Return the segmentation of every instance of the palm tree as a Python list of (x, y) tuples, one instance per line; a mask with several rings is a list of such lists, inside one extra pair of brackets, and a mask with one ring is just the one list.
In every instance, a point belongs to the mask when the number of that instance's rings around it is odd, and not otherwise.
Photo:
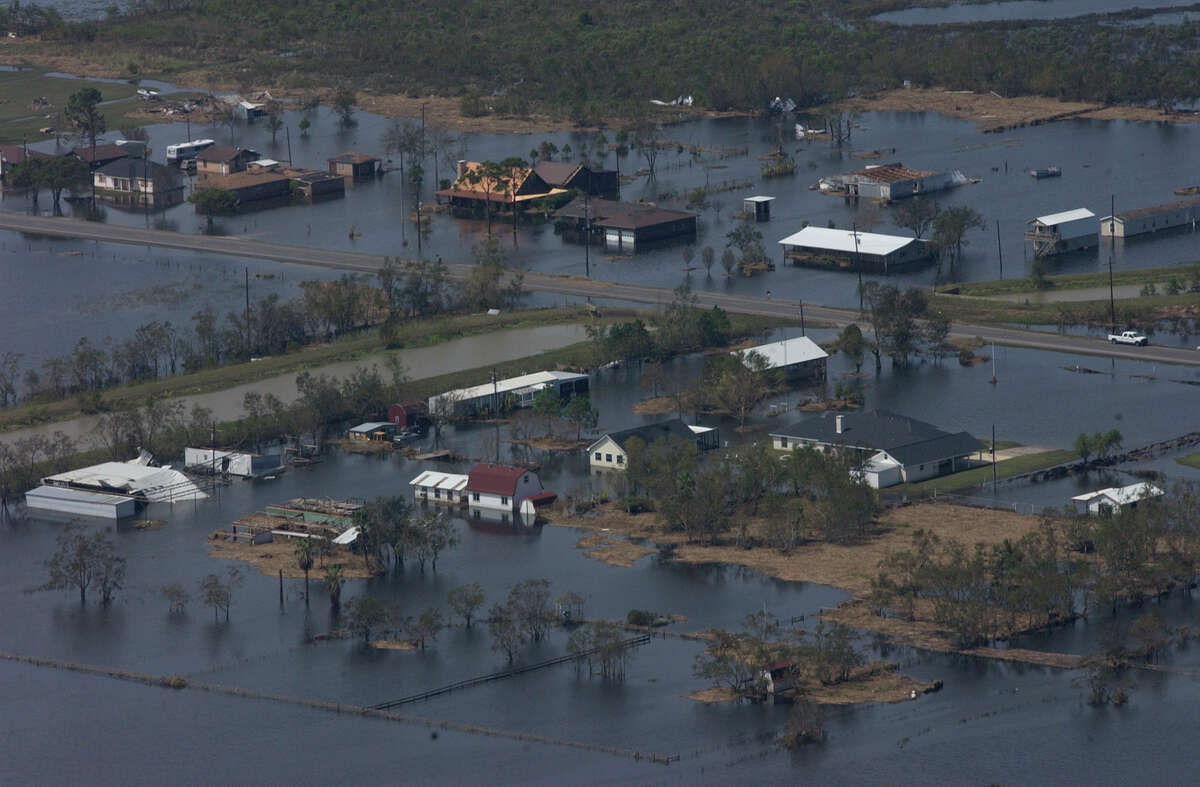
[(329, 594), (331, 606), (336, 609), (340, 606), (340, 594), (344, 582), (343, 569), (342, 564), (330, 564), (325, 567), (324, 578), (325, 585)]
[(308, 587), (309, 573), (314, 563), (314, 546), (311, 538), (305, 538), (298, 541), (295, 551), (298, 567), (305, 573), (305, 601), (307, 605), (309, 598)]

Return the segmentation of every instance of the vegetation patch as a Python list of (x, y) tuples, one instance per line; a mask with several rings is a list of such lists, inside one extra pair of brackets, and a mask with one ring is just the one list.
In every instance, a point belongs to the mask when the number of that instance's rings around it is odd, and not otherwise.
[[(305, 579), (305, 573), (298, 563), (294, 542), (281, 537), (275, 541), (264, 544), (255, 545), (245, 541), (231, 541), (229, 532), (218, 530), (210, 534), (208, 541), (208, 555), (216, 559), (241, 561), (250, 565), (263, 575), (274, 577), (282, 571), (284, 577), (291, 579)], [(342, 576), (347, 579), (368, 579), (379, 573), (376, 567), (368, 565), (362, 557), (347, 553), (327, 561), (323, 560), (317, 567), (322, 569), (325, 562), (342, 564)]]
[(1181, 457), (1176, 458), (1176, 462), (1182, 465), (1193, 468), (1200, 469), (1200, 452), (1193, 452)]
[[(911, 484), (903, 484), (888, 488), (885, 492), (888, 496), (921, 495), (935, 492), (949, 492), (967, 489), (989, 483), (993, 478), (993, 466), (989, 464), (957, 473)], [(1056, 449), (1039, 453), (1023, 455), (995, 462), (996, 479), (1001, 480), (1023, 475), (1079, 460), (1078, 452), (1062, 449)]]

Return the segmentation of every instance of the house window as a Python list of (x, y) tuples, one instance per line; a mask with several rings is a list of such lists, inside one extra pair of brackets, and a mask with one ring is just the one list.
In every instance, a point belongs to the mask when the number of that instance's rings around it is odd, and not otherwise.
[(600, 452), (596, 452), (595, 455), (595, 461), (601, 461), (602, 459), (602, 453)]
[(523, 483), (529, 483), (529, 476), (527, 475), (523, 477)]
[(616, 463), (619, 465), (623, 465), (624, 456), (619, 454), (616, 457)]
[(434, 495), (435, 499), (440, 499), (440, 489), (435, 488), (434, 491)]
[(500, 499), (501, 504), (506, 506), (509, 502), (509, 501), (508, 497), (504, 496), (503, 495)]
[(611, 454), (606, 454), (605, 457), (605, 461), (610, 463), (614, 460)]
[(473, 500), (477, 502), (480, 501), (480, 493), (478, 492), (474, 492), (473, 495)]
[(788, 446), (788, 438), (784, 437), (780, 437), (780, 447), (783, 448), (787, 448)]

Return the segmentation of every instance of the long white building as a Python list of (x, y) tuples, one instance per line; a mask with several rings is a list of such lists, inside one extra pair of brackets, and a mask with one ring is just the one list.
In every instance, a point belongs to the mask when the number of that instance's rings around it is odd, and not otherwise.
[(540, 391), (548, 387), (554, 387), (563, 399), (588, 391), (589, 379), (587, 375), (560, 371), (543, 371), (446, 392), (430, 397), (428, 401), (429, 412), (435, 414), (471, 415), (484, 411), (499, 412), (508, 401), (513, 407), (529, 407)]

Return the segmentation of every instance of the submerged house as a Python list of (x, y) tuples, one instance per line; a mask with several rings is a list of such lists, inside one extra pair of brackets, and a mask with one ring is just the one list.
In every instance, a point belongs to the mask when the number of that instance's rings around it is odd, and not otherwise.
[(1060, 254), (1099, 245), (1095, 214), (1084, 207), (1038, 217), (1028, 222), (1029, 227), (1023, 237), (1032, 243), (1035, 258)]
[(634, 438), (640, 439), (648, 446), (660, 440), (677, 440), (693, 442), (703, 451), (719, 447), (719, 433), (716, 428), (691, 425), (686, 424), (682, 419), (677, 418), (618, 431), (606, 433), (588, 447), (589, 464), (592, 469), (623, 470), (628, 467), (627, 444)]
[(515, 512), (521, 511), (526, 500), (535, 508), (553, 503), (557, 494), (543, 490), (538, 474), (524, 468), (492, 464), (476, 464), (469, 472), (465, 489), (470, 507)]
[(258, 159), (259, 155), (254, 151), (238, 147), (219, 145), (212, 145), (200, 151), (195, 156), (197, 175), (213, 175), (224, 176), (245, 171), (251, 161)]
[(184, 187), (181, 175), (178, 169), (144, 159), (119, 159), (96, 169), (92, 173), (93, 185), (98, 195), (118, 204), (133, 206), (152, 206), (159, 207), (182, 203)]
[(633, 252), (638, 245), (677, 238), (690, 239), (695, 237), (697, 225), (696, 214), (662, 208), (654, 205), (577, 197), (554, 213), (558, 227), (568, 231), (581, 239), (589, 236), (600, 238), (606, 248)]
[(797, 265), (862, 271), (887, 274), (895, 270), (903, 270), (928, 261), (931, 255), (931, 245), (924, 240), (900, 236), (809, 226), (778, 241), (783, 249), (785, 259), (790, 259)]
[(115, 161), (130, 157), (132, 151), (123, 146), (115, 144), (98, 144), (94, 146), (87, 145), (76, 147), (71, 150), (71, 154), (88, 165), (93, 171)]
[(170, 503), (203, 499), (209, 496), (183, 473), (168, 467), (156, 467), (148, 464), (149, 455), (125, 462), (112, 461), (61, 473), (43, 478), (41, 483), (45, 486), (111, 495), (119, 495), (141, 502), (166, 502)]
[(826, 376), (827, 353), (811, 339), (803, 336), (769, 343), (730, 353), (735, 355), (740, 354), (748, 367), (747, 356), (751, 353), (757, 353), (765, 359), (767, 370), (779, 369), (790, 380), (802, 379), (815, 380), (824, 380)]
[(958, 173), (913, 170), (896, 163), (873, 165), (852, 172), (823, 178), (819, 184), (822, 192), (856, 198), (861, 197), (889, 202), (906, 198), (950, 189), (966, 181), (965, 177)]
[(1117, 514), (1124, 508), (1135, 509), (1141, 502), (1161, 497), (1165, 494), (1162, 489), (1146, 481), (1122, 487), (1112, 487), (1079, 495), (1071, 498), (1078, 514)]
[(467, 491), (468, 475), (449, 473), (429, 470), (421, 473), (409, 482), (416, 502), (431, 502), (452, 505), (466, 505), (468, 501)]
[(807, 446), (819, 450), (852, 450), (863, 460), (862, 477), (870, 486), (879, 489), (901, 483), (911, 483), (959, 471), (969, 466), (971, 455), (983, 449), (983, 444), (967, 432), (948, 433), (930, 424), (886, 410), (873, 410), (837, 414), (827, 413), (800, 421), (771, 434), (774, 449), (789, 451), (798, 446)]
[(186, 447), (184, 454), (184, 465), (190, 472), (230, 475), (246, 478), (256, 478), (280, 472), (283, 468), (282, 456), (278, 454), (264, 455), (253, 453), (219, 449)]
[(396, 431), (396, 424), (386, 422), (369, 422), (363, 423), (349, 429), (347, 434), (349, 441), (391, 441)]
[(451, 391), (430, 397), (427, 403), (427, 412), (445, 415), (473, 415), (483, 411), (498, 412), (507, 406), (518, 407), (529, 407), (540, 391), (548, 387), (555, 389), (561, 398), (565, 399), (589, 391), (589, 375), (562, 371), (543, 371)]
[(372, 177), (378, 174), (379, 170), (380, 159), (360, 152), (346, 152), (330, 158), (327, 161), (328, 171), (336, 176), (354, 178), (363, 178)]
[(1200, 216), (1200, 197), (1117, 213), (1100, 219), (1100, 236), (1123, 238), (1170, 229), (1185, 227), (1195, 228)]
[(271, 199), (285, 199), (291, 197), (291, 178), (287, 175), (278, 172), (266, 171), (250, 172), (246, 171), (223, 176), (209, 176), (198, 183), (196, 188), (214, 188), (234, 192), (239, 204)]
[(29, 150), (25, 147), (20, 145), (0, 145), (0, 182), (6, 181), (12, 167), (24, 162), (28, 159), (39, 158), (51, 158), (51, 155), (37, 151)]
[(490, 203), (496, 209), (511, 212), (527, 207), (533, 201), (564, 196), (570, 193), (567, 189), (551, 186), (530, 167), (516, 166), (500, 171), (494, 171), (479, 162), (458, 161), (456, 170), (457, 176), (450, 188), (437, 191), (436, 195), (447, 199), (452, 209), (474, 213), (485, 213)]
[(593, 169), (587, 165), (552, 161), (540, 161), (534, 167), (532, 171), (550, 187), (571, 190), (594, 196), (615, 195), (619, 192), (618, 173), (614, 170)]

